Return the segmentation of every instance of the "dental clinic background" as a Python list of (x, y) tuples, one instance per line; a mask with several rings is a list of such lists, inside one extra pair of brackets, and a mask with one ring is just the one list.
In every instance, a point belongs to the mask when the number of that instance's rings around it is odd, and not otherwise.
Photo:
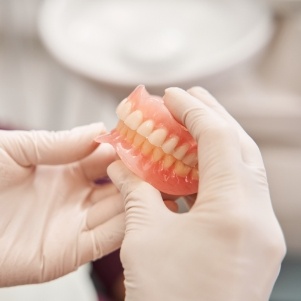
[[(59, 130), (103, 120), (109, 130), (115, 126), (117, 119), (115, 112), (116, 105), (137, 85), (144, 84), (150, 92), (162, 95), (166, 87), (175, 86), (186, 88), (197, 85), (207, 88), (239, 122), (260, 147), (266, 166), (274, 209), (284, 233), (288, 249), (280, 274), (271, 297), (271, 301), (301, 301), (301, 61), (301, 0), (245, 0), (171, 1), (97, 0), (91, 1), (69, 0), (0, 0), (0, 129), (36, 129)], [(44, 284), (0, 289), (0, 301), (39, 300), (73, 301), (88, 300), (99, 300), (91, 277), (92, 267), (87, 265), (75, 272), (60, 279)], [(159, 21), (151, 26), (148, 17)], [(172, 6), (175, 13), (167, 14)]]

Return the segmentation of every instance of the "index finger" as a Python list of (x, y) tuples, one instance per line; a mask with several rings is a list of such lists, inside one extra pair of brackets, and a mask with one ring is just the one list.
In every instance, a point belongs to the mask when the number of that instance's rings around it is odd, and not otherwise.
[(219, 161), (219, 164), (229, 168), (236, 162), (241, 159), (239, 135), (236, 128), (226, 120), (201, 101), (180, 88), (170, 88), (165, 91), (163, 99), (166, 106), (172, 114), (180, 123), (184, 124), (197, 142), (199, 151), (198, 153), (199, 165), (213, 158)]

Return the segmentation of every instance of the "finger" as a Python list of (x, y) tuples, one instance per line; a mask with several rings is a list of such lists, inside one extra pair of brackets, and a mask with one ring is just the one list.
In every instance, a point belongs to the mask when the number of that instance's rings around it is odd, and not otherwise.
[(122, 197), (119, 192), (116, 194), (112, 195), (104, 198), (99, 201), (89, 208), (87, 215), (87, 228), (90, 230), (95, 228), (100, 225), (104, 223), (115, 216), (123, 212), (124, 212), (124, 205)]
[(193, 87), (187, 91), (188, 93), (201, 101), (209, 107), (234, 126), (237, 127), (242, 147), (242, 157), (245, 163), (252, 165), (257, 165), (262, 166), (263, 162), (262, 157), (257, 145), (253, 140), (244, 130), (241, 126), (227, 111), (208, 91), (200, 87)]
[(217, 160), (216, 164), (220, 164), (220, 167), (228, 169), (233, 167), (236, 168), (235, 163), (241, 162), (240, 144), (237, 129), (233, 128), (227, 121), (211, 109), (205, 104), (182, 89), (176, 88), (168, 88), (163, 98), (166, 106), (179, 122), (185, 125), (195, 139), (198, 143), (199, 155), (199, 168), (207, 168), (201, 164), (212, 163), (212, 160)]
[(166, 211), (160, 192), (151, 185), (145, 182), (135, 175), (129, 170), (125, 166), (121, 161), (117, 161), (108, 166), (108, 174), (112, 181), (120, 191), (124, 199), (127, 216), (133, 214), (132, 216), (136, 216), (138, 219), (149, 216), (153, 216), (154, 213), (164, 210)]
[(106, 131), (102, 123), (96, 123), (90, 125), (78, 127), (71, 130), (54, 132), (42, 131), (15, 131), (3, 132), (1, 136), (1, 145), (17, 163), (25, 167), (40, 164), (63, 164), (73, 162), (83, 158), (92, 152), (98, 145), (94, 140), (95, 136)]
[(112, 195), (119, 194), (119, 192), (115, 185), (114, 185), (111, 183), (104, 183), (106, 184), (96, 185), (95, 186), (95, 187), (91, 193), (88, 199), (89, 199), (89, 202), (93, 203), (93, 204), (98, 202), (105, 198), (106, 198)]
[(118, 214), (120, 215), (115, 216), (103, 224), (100, 225), (91, 231), (91, 233), (94, 237), (95, 244), (93, 260), (95, 260), (104, 256), (120, 248), (124, 237), (125, 231), (125, 213)]
[(78, 245), (78, 265), (98, 259), (120, 248), (122, 241), (124, 237), (125, 229), (125, 219), (124, 212), (120, 214), (115, 216), (104, 223), (93, 229), (88, 231), (84, 231), (79, 238)]
[(113, 147), (109, 144), (101, 144), (93, 153), (82, 160), (80, 161), (80, 165), (83, 173), (87, 179), (91, 181), (95, 181), (104, 177), (107, 176), (107, 168), (116, 158), (116, 152), (115, 152)]

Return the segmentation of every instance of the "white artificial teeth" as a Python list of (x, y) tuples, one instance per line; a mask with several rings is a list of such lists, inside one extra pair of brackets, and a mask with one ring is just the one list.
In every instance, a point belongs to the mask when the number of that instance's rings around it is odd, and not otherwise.
[(155, 162), (159, 161), (164, 155), (164, 153), (161, 148), (154, 148), (152, 155), (152, 160)]
[(135, 147), (139, 147), (145, 140), (146, 139), (142, 136), (138, 134), (136, 134), (133, 141), (133, 144)]
[(199, 175), (198, 170), (197, 168), (193, 168), (191, 172), (191, 178), (194, 180), (198, 180), (199, 179)]
[(144, 122), (138, 127), (137, 132), (138, 133), (143, 136), (147, 138), (151, 133), (153, 130), (154, 126), (154, 122), (152, 120), (148, 120)]
[(163, 169), (167, 169), (171, 167), (176, 160), (173, 156), (169, 155), (165, 155), (165, 156), (163, 160)]
[(174, 150), (173, 155), (176, 159), (181, 160), (182, 160), (189, 148), (189, 145), (188, 144), (184, 144), (175, 149), (175, 152)]
[(182, 159), (183, 163), (184, 163), (189, 166), (193, 167), (196, 166), (197, 162), (198, 162), (198, 158), (197, 153), (192, 153), (188, 154)]
[(162, 144), (162, 150), (167, 154), (169, 154), (173, 152), (178, 143), (179, 139), (179, 137), (175, 136), (170, 138)]
[(165, 140), (167, 136), (167, 130), (163, 128), (160, 128), (155, 130), (149, 135), (148, 139), (151, 144), (155, 146), (160, 147), (163, 143)]
[(191, 167), (190, 167), (186, 165), (182, 162), (180, 161), (176, 161), (174, 168), (175, 173), (178, 175), (183, 177), (187, 176), (190, 171), (191, 171)]
[(127, 101), (127, 98), (126, 98), (119, 104), (116, 110), (116, 113), (119, 119), (123, 121), (124, 121), (129, 114), (130, 114), (132, 107), (131, 102)]
[(139, 110), (137, 110), (128, 115), (124, 121), (124, 122), (130, 129), (135, 130), (140, 126), (143, 120), (143, 115), (141, 111)]

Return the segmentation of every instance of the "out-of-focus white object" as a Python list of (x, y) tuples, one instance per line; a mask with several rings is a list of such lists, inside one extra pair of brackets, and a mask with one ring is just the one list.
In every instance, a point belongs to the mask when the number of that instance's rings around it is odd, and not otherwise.
[(162, 87), (171, 85), (189, 83), (205, 80), (230, 69), (247, 61), (265, 46), (272, 34), (273, 28), (269, 11), (262, 1), (250, 0), (197, 1), (193, 0), (182, 1), (166, 0), (162, 1), (134, 0), (95, 0), (91, 1), (75, 0), (45, 0), (41, 8), (39, 22), (39, 31), (43, 41), (55, 57), (72, 69), (104, 84), (114, 85), (118, 87), (131, 87), (141, 83), (151, 87)]

